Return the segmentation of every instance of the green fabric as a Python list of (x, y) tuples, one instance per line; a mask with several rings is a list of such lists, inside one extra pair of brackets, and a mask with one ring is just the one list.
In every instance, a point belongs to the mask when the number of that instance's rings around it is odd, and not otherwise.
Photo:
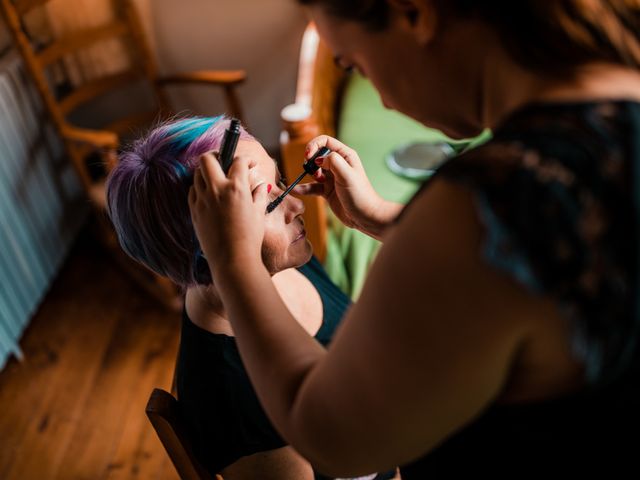
[[(368, 176), (375, 190), (384, 198), (391, 201), (406, 203), (420, 186), (420, 182), (403, 178), (395, 174), (387, 167), (385, 159), (388, 154), (401, 145), (417, 142), (445, 142), (450, 144), (457, 152), (485, 141), (489, 136), (488, 132), (471, 141), (453, 141), (437, 130), (426, 128), (421, 124), (395, 111), (389, 110), (384, 107), (377, 92), (368, 80), (358, 75), (353, 75), (349, 80), (344, 93), (339, 121), (338, 138), (343, 142), (358, 152)], [(364, 282), (368, 269), (380, 246), (379, 242), (358, 231), (346, 227), (329, 212), (329, 228), (327, 252), (325, 267), (331, 279), (354, 300), (358, 297)]]

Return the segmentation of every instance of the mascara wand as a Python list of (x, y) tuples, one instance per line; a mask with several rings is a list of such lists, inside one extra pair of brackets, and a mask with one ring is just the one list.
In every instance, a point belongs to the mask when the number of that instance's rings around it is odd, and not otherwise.
[(281, 204), (284, 199), (294, 188), (307, 174), (311, 175), (315, 174), (320, 167), (314, 162), (319, 158), (326, 156), (332, 151), (326, 147), (322, 147), (308, 161), (303, 164), (304, 171), (298, 177), (285, 191), (267, 206), (267, 213), (270, 213)]

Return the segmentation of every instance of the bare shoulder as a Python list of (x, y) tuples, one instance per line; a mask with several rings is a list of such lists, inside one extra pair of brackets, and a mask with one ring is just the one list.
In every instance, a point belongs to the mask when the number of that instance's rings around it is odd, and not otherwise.
[[(390, 263), (400, 262), (396, 253), (405, 249), (426, 250), (419, 254), (421, 268), (426, 274), (421, 282), (430, 281), (425, 287), (437, 291), (444, 287), (439, 297), (443, 303), (434, 303), (451, 312), (462, 302), (462, 310), (472, 310), (467, 317), (455, 316), (470, 331), (480, 327), (477, 339), (486, 341), (488, 348), (501, 346), (512, 352), (505, 367), (502, 384), (496, 394), (496, 400), (502, 403), (534, 401), (552, 397), (581, 387), (583, 383), (583, 366), (571, 352), (571, 327), (559, 311), (555, 302), (547, 297), (532, 294), (505, 273), (496, 269), (484, 260), (482, 252), (486, 235), (484, 227), (479, 221), (475, 195), (462, 185), (444, 180), (437, 182), (422, 195), (410, 209), (390, 240), (399, 245), (388, 253)], [(437, 287), (447, 280), (449, 286)], [(426, 290), (424, 296), (434, 300)], [(434, 312), (431, 307), (425, 313)]]
[[(472, 193), (463, 187), (448, 181), (436, 179), (409, 207), (398, 224), (389, 231), (385, 243), (372, 267), (361, 296), (336, 336), (322, 369), (318, 370), (319, 386), (340, 385), (344, 390), (333, 394), (346, 398), (355, 395), (375, 399), (353, 412), (362, 423), (354, 424), (354, 434), (367, 435), (359, 425), (395, 439), (390, 451), (378, 453), (389, 462), (381, 463), (381, 468), (404, 463), (429, 450), (470, 421), (501, 396), (520, 357), (535, 333), (539, 319), (556, 313), (551, 302), (532, 296), (511, 279), (482, 262), (480, 251), (484, 232), (478, 221)], [(353, 459), (355, 465), (367, 460)]]
[(200, 287), (192, 287), (187, 290), (185, 297), (185, 308), (187, 316), (192, 323), (203, 329), (215, 334), (223, 334), (231, 337), (235, 336), (230, 324), (224, 317), (222, 307), (218, 304), (207, 299), (205, 291)]

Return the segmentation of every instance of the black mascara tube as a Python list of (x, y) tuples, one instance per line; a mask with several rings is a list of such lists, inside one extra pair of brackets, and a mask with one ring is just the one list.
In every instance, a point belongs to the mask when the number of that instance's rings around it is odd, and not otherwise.
[(220, 162), (226, 176), (232, 164), (240, 135), (240, 129), (241, 125), (239, 120), (235, 119), (232, 119), (229, 127), (225, 132), (222, 148), (220, 154)]

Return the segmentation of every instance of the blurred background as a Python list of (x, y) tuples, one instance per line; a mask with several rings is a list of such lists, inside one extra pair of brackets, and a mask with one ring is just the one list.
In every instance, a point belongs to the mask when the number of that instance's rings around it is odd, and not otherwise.
[[(291, 0), (187, 0), (183, 2), (168, 0), (134, 0), (161, 72), (181, 72), (208, 68), (223, 69), (244, 69), (252, 80), (242, 87), (242, 99), (247, 106), (246, 119), (254, 134), (271, 148), (277, 148), (280, 128), (279, 113), (283, 106), (291, 102), (295, 94), (297, 63), (301, 37), (306, 25), (305, 13)], [(28, 16), (36, 37), (44, 39), (90, 25), (99, 25), (114, 15), (108, 1), (96, 0), (52, 0), (43, 8), (34, 9)], [(208, 113), (224, 111), (222, 99), (214, 94), (203, 93), (202, 87), (188, 86), (172, 93), (177, 110), (198, 113)], [(121, 66), (121, 59), (112, 55), (116, 48), (103, 45), (92, 49), (93, 53), (83, 67), (107, 71)], [(12, 42), (7, 26), (3, 22), (0, 31), (0, 51), (4, 51)], [(100, 106), (111, 116), (124, 106), (115, 101)], [(127, 101), (136, 98), (129, 95)]]
[[(296, 178), (301, 169), (305, 144), (319, 133), (334, 135), (358, 151), (375, 188), (388, 200), (405, 202), (444, 160), (489, 138), (489, 131), (475, 139), (456, 141), (383, 107), (372, 85), (365, 78), (340, 71), (295, 0), (0, 0), (0, 377), (0, 479), (178, 478), (178, 473), (144, 412), (154, 387), (171, 392), (180, 329), (181, 293), (174, 286), (133, 263), (120, 251), (105, 213), (104, 181), (125, 145), (156, 122), (174, 115), (217, 115), (223, 112), (240, 118), (274, 157), (287, 178)], [(306, 199), (305, 224), (315, 252), (336, 284), (356, 300), (379, 243), (338, 223), (321, 199)]]

